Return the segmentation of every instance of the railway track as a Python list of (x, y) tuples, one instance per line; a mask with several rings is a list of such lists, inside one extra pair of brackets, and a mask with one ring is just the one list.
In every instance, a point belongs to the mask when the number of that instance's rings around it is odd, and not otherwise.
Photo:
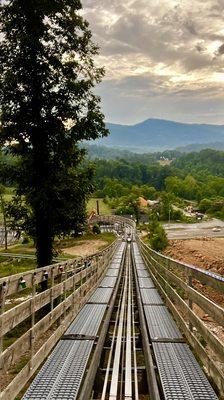
[(76, 317), (47, 360), (31, 384), (22, 400), (76, 400), (184, 400), (218, 400), (217, 396), (174, 321), (158, 292), (150, 276), (136, 243), (121, 242), (98, 287)]

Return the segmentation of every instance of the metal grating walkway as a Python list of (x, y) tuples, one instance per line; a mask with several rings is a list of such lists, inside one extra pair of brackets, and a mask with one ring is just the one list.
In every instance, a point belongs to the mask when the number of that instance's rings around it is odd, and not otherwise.
[(97, 288), (93, 294), (90, 298), (88, 302), (89, 303), (102, 303), (106, 304), (109, 302), (113, 289), (114, 288), (103, 288), (99, 287), (101, 288)]
[(175, 323), (168, 310), (165, 306), (151, 306), (145, 305), (144, 308), (147, 324), (150, 335), (152, 341), (161, 340), (178, 340), (183, 338)]
[(147, 270), (147, 269), (144, 263), (136, 263), (136, 269), (139, 270)]
[(120, 263), (122, 258), (122, 256), (118, 256), (118, 258), (116, 255), (114, 258), (113, 256), (112, 262), (116, 263)]
[(119, 273), (119, 269), (109, 268), (108, 269), (106, 273), (106, 276), (111, 277), (117, 277)]
[(36, 377), (28, 390), (22, 400), (75, 400), (77, 397), (84, 373), (94, 342), (92, 341), (64, 340), (66, 341), (60, 341)]
[(114, 287), (116, 283), (117, 278), (116, 277), (112, 277), (106, 276), (101, 282), (99, 286), (100, 287)]
[(139, 278), (139, 287), (142, 288), (155, 288), (155, 286), (151, 278), (145, 277), (147, 278)]
[(153, 305), (154, 304), (159, 305), (163, 305), (163, 302), (157, 290), (155, 289), (140, 289), (142, 300), (143, 304)]
[(153, 348), (155, 355), (161, 381), (164, 393), (165, 400), (218, 400), (218, 399), (210, 384), (190, 350), (188, 345), (180, 343), (153, 343)]
[(68, 329), (65, 334), (74, 334), (81, 335), (96, 336), (100, 326), (103, 319), (104, 314), (106, 310), (107, 306), (106, 304), (86, 304), (81, 310), (73, 322)]
[(137, 270), (137, 274), (139, 278), (149, 277), (149, 272), (145, 269), (146, 270), (139, 269), (141, 270)]
[(110, 268), (117, 269), (119, 269), (121, 264), (121, 260), (120, 262), (116, 262), (112, 261), (111, 265), (110, 263)]

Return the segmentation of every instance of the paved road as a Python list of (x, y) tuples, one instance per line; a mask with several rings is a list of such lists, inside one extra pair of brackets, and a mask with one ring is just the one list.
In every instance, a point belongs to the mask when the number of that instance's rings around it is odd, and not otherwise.
[[(178, 223), (163, 224), (166, 231), (169, 239), (181, 239), (199, 237), (224, 237), (224, 221), (222, 221), (217, 219), (213, 219), (209, 221), (204, 221), (192, 224)], [(219, 231), (213, 231), (214, 227), (220, 229)]]

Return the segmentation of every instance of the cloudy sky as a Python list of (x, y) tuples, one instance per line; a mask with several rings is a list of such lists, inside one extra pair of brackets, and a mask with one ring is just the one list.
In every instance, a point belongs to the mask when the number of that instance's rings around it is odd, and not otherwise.
[(96, 42), (100, 45), (101, 51), (97, 62), (106, 67), (106, 76), (96, 91), (102, 96), (102, 106), (107, 121), (130, 124), (138, 122), (151, 117), (169, 119), (184, 122), (199, 122), (224, 124), (224, 0), (89, 0), (83, 0), (84, 13), (86, 18), (89, 22)]

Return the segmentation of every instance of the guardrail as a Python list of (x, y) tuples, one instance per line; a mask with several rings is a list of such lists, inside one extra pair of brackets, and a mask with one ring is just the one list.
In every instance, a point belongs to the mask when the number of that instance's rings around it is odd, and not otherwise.
[(130, 227), (134, 229), (136, 228), (136, 224), (135, 221), (132, 220), (125, 217), (115, 215), (105, 216), (96, 215), (92, 217), (91, 222), (94, 221), (98, 222), (102, 222), (110, 224), (122, 224), (120, 225), (124, 228), (126, 226)]
[(198, 284), (203, 286), (207, 285), (218, 292), (224, 294), (224, 277), (201, 269), (194, 266), (182, 263), (165, 256), (153, 250), (138, 238), (138, 243), (140, 247), (142, 255), (158, 288), (163, 296), (169, 308), (185, 336), (197, 355), (201, 360), (207, 371), (208, 375), (210, 375), (221, 393), (224, 393), (224, 345), (214, 333), (199, 317), (195, 311), (194, 303), (208, 316), (220, 326), (224, 327), (224, 309), (204, 295), (197, 288)]
[[(1, 304), (0, 327), (1, 350), (0, 351), (0, 370), (4, 373), (17, 363), (25, 356), (27, 361), (22, 369), (0, 395), (0, 400), (12, 400), (20, 391), (32, 376), (50, 352), (77, 314), (82, 306), (86, 303), (102, 277), (108, 264), (111, 260), (119, 242), (116, 241), (105, 249), (91, 256), (78, 260), (71, 260), (53, 265), (0, 279), (0, 296)], [(26, 322), (26, 331), (22, 330), (20, 337), (8, 347), (4, 349), (4, 337), (14, 329), (17, 329)], [(6, 310), (7, 306), (7, 300), (12, 296), (20, 294), (22, 296), (27, 287), (29, 292), (28, 298), (13, 308)], [(48, 334), (44, 344), (40, 345), (42, 339), (44, 334)], [(37, 288), (44, 285), (45, 290), (39, 293)]]

